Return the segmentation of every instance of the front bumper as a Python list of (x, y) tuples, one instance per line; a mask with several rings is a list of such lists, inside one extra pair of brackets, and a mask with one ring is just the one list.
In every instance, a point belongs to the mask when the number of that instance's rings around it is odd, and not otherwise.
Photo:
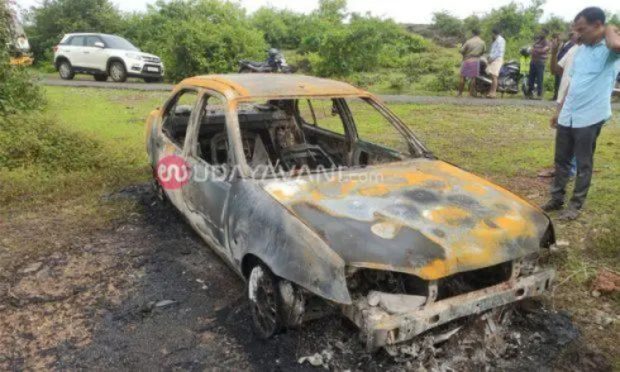
[(541, 294), (548, 289), (554, 276), (554, 270), (548, 269), (526, 276), (504, 282), (500, 284), (438, 301), (399, 314), (391, 314), (376, 306), (369, 306), (366, 297), (360, 298), (351, 305), (344, 306), (343, 313), (359, 327), (366, 340), (366, 348), (369, 352), (385, 346), (408, 340), (428, 330), (462, 317), (478, 314), (491, 309)]
[(128, 63), (126, 63), (127, 67), (127, 72), (128, 76), (133, 77), (138, 77), (142, 78), (146, 77), (157, 78), (163, 78), (165, 71), (163, 63), (157, 63), (138, 61), (133, 61), (133, 60)]

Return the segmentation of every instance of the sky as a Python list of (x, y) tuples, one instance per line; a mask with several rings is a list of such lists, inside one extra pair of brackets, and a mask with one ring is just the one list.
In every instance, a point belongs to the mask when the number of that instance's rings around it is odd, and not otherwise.
[[(392, 18), (401, 23), (432, 23), (432, 12), (447, 10), (458, 17), (465, 18), (473, 13), (480, 14), (487, 12), (491, 9), (510, 3), (511, 0), (442, 0), (426, 1), (404, 0), (348, 0), (348, 11), (357, 12), (365, 12), (370, 11), (373, 15)], [(543, 20), (552, 15), (556, 15), (570, 21), (580, 10), (587, 6), (598, 6), (608, 11), (620, 12), (620, 3), (616, 0), (599, 0), (595, 3), (571, 0), (548, 0), (543, 7), (544, 11)], [(240, 0), (240, 2), (250, 13), (265, 5), (271, 5), (277, 8), (285, 8), (299, 12), (308, 13), (317, 7), (318, 0)], [(145, 10), (147, 4), (152, 4), (156, 0), (111, 0), (123, 11), (138, 11)], [(23, 8), (39, 5), (42, 0), (16, 0), (17, 4)], [(525, 5), (529, 4), (530, 0), (514, 0), (518, 3)]]

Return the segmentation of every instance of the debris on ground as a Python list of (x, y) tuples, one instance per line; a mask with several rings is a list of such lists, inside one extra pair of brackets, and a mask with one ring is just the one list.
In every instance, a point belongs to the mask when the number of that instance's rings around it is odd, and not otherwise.
[(333, 352), (329, 349), (325, 349), (320, 353), (316, 353), (312, 355), (299, 358), (298, 361), (299, 364), (303, 364), (307, 362), (315, 367), (322, 367), (329, 370), (329, 364), (333, 357)]
[(608, 269), (600, 268), (592, 284), (592, 288), (593, 292), (605, 293), (611, 293), (616, 292), (620, 290), (620, 275)]
[(32, 263), (31, 263), (19, 271), (19, 272), (23, 274), (27, 274), (32, 273), (37, 271), (42, 267), (43, 263), (41, 262), (34, 262)]

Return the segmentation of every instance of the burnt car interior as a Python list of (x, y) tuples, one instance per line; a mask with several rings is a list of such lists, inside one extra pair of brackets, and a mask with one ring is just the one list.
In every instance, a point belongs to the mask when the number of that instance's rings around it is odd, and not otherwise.
[[(320, 100), (300, 99), (272, 100), (259, 103), (242, 103), (237, 110), (244, 153), (248, 165), (252, 168), (263, 167), (286, 172), (304, 169), (312, 171), (340, 167), (354, 167), (398, 161), (413, 156), (388, 147), (365, 141), (355, 137), (355, 122), (345, 100), (338, 98)], [(210, 97), (207, 101), (201, 120), (197, 152), (198, 156), (211, 165), (221, 165), (229, 162), (228, 143), (223, 106)], [(163, 132), (179, 145), (183, 144), (193, 106), (176, 104), (172, 102), (164, 119)], [(329, 127), (318, 125), (317, 121), (329, 122)], [(324, 107), (321, 113), (316, 106), (322, 103)]]

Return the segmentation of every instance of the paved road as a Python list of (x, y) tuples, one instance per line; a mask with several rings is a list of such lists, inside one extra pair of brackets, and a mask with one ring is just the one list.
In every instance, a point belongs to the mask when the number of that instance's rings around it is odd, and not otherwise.
[[(489, 99), (464, 97), (460, 98), (445, 96), (421, 96), (399, 95), (378, 95), (382, 100), (389, 103), (408, 103), (431, 104), (449, 104), (473, 106), (524, 106), (547, 107), (553, 107), (554, 103), (550, 101), (527, 100), (515, 98), (505, 99), (497, 99), (493, 100)], [(118, 83), (112, 82), (98, 82), (91, 80), (73, 80), (69, 81), (51, 78), (44, 78), (39, 81), (42, 85), (54, 86), (92, 87), (94, 88), (117, 89), (152, 91), (171, 91), (174, 85), (166, 84), (152, 84), (133, 82)], [(620, 109), (620, 103), (613, 103), (613, 109)]]

